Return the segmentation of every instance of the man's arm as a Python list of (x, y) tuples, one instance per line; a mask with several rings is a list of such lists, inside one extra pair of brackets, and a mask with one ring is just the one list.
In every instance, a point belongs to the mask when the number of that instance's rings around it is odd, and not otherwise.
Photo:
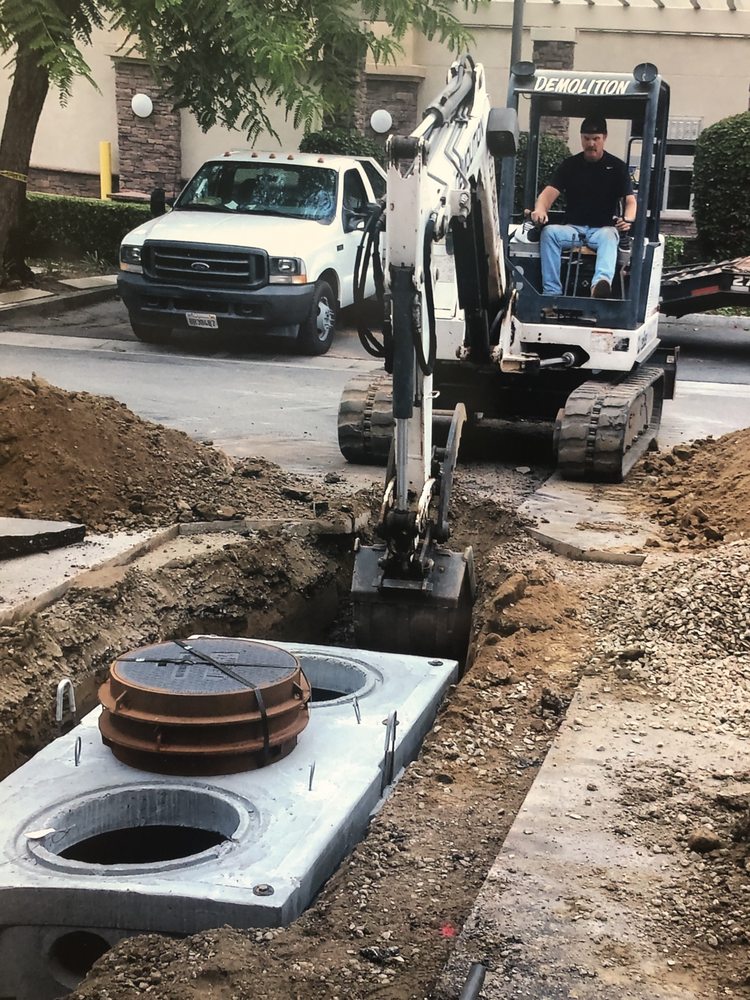
[(536, 201), (535, 207), (531, 214), (531, 217), (533, 221), (542, 225), (546, 224), (548, 220), (548, 214), (552, 206), (561, 193), (558, 189), (551, 185), (547, 185), (540, 193)]
[(637, 208), (636, 198), (633, 194), (625, 195), (623, 213), (623, 217), (615, 223), (616, 227), (620, 232), (628, 232), (635, 220)]

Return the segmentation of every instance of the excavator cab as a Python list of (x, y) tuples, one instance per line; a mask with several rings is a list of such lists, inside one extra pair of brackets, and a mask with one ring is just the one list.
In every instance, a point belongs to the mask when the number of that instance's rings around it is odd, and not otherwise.
[[(620, 482), (657, 437), (663, 400), (673, 397), (677, 354), (659, 349), (658, 328), (664, 240), (659, 231), (669, 113), (669, 88), (652, 63), (641, 63), (630, 73), (589, 73), (540, 69), (524, 61), (513, 66), (508, 93), (508, 106), (528, 112), (529, 134), (525, 174), (520, 201), (515, 198), (515, 164), (504, 163), (500, 188), (501, 233), (507, 234), (507, 263), (515, 294), (513, 322), (500, 327), (495, 353), (507, 390), (520, 384), (524, 391), (523, 409), (516, 407), (513, 417), (553, 425), (558, 472), (566, 479)], [(609, 121), (607, 150), (626, 162), (636, 187), (637, 211), (627, 241), (621, 241), (615, 279), (609, 297), (600, 298), (590, 295), (593, 258), (582, 246), (571, 251), (562, 262), (562, 294), (543, 294), (540, 242), (529, 240), (524, 223), (549, 177), (540, 176), (541, 134), (556, 120), (577, 133), (579, 121), (592, 115)], [(557, 202), (549, 214), (552, 223), (565, 221)]]
[[(518, 109), (528, 105), (529, 130), (525, 172), (520, 203), (515, 203), (510, 164), (504, 168), (501, 189), (501, 227), (509, 233), (508, 255), (518, 294), (516, 316), (522, 324), (550, 326), (580, 325), (618, 331), (617, 342), (600, 368), (628, 370), (644, 350), (654, 346), (663, 249), (659, 231), (659, 215), (662, 202), (670, 91), (653, 64), (639, 64), (631, 74), (593, 73), (537, 69), (532, 63), (516, 63), (510, 78), (508, 105)], [(575, 248), (564, 256), (561, 275), (563, 295), (551, 296), (543, 294), (539, 242), (529, 238), (524, 222), (549, 178), (540, 176), (540, 144), (545, 131), (555, 135), (565, 131), (571, 119), (571, 153), (578, 153), (577, 120), (593, 116), (605, 118), (609, 124), (607, 151), (627, 162), (637, 196), (637, 214), (627, 240), (621, 240), (611, 298), (595, 299), (590, 296), (590, 279), (595, 255)], [(550, 222), (564, 222), (564, 211), (557, 202), (550, 213)], [(573, 345), (580, 357), (586, 350), (586, 344)], [(639, 331), (634, 338), (620, 331)]]

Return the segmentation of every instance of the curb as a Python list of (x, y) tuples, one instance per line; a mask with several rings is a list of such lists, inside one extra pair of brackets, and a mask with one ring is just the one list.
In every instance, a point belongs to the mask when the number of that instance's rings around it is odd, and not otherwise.
[(76, 290), (64, 293), (57, 293), (41, 299), (17, 303), (0, 307), (0, 325), (5, 325), (8, 319), (21, 317), (48, 316), (108, 300), (117, 298), (117, 287), (115, 283), (109, 286), (102, 286), (90, 289)]
[(713, 315), (695, 313), (677, 317), (659, 315), (659, 327), (673, 327), (690, 326), (695, 329), (704, 328), (717, 328), (733, 329), (744, 332), (750, 333), (750, 316), (735, 316)]

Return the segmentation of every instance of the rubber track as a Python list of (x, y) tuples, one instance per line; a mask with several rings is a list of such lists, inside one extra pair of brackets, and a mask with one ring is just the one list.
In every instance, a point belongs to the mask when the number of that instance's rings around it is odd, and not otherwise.
[(590, 380), (572, 392), (567, 400), (558, 433), (558, 473), (566, 479), (606, 482), (621, 482), (637, 460), (643, 455), (657, 435), (660, 426), (664, 387), (663, 369), (655, 366), (641, 368), (616, 382)]
[(358, 464), (385, 464), (388, 458), (393, 429), (391, 376), (382, 372), (361, 374), (353, 378), (344, 388), (338, 412), (338, 439), (340, 451), (348, 462)]

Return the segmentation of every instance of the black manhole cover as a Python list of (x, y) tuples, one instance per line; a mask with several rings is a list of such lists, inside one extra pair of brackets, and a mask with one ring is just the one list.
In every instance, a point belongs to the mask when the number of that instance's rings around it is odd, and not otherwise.
[(118, 658), (112, 667), (123, 683), (143, 688), (150, 688), (176, 695), (215, 695), (230, 692), (246, 691), (250, 688), (271, 686), (290, 679), (299, 669), (299, 662), (294, 655), (286, 650), (266, 643), (228, 638), (207, 639), (203, 638), (180, 642), (168, 642), (132, 651)]
[(108, 680), (98, 692), (103, 709), (99, 725), (104, 741), (124, 763), (163, 773), (192, 774), (217, 774), (253, 768), (278, 760), (293, 749), (298, 733), (307, 725), (310, 687), (294, 654), (265, 642), (218, 637), (205, 637), (191, 640), (167, 642), (126, 652), (112, 663)]

